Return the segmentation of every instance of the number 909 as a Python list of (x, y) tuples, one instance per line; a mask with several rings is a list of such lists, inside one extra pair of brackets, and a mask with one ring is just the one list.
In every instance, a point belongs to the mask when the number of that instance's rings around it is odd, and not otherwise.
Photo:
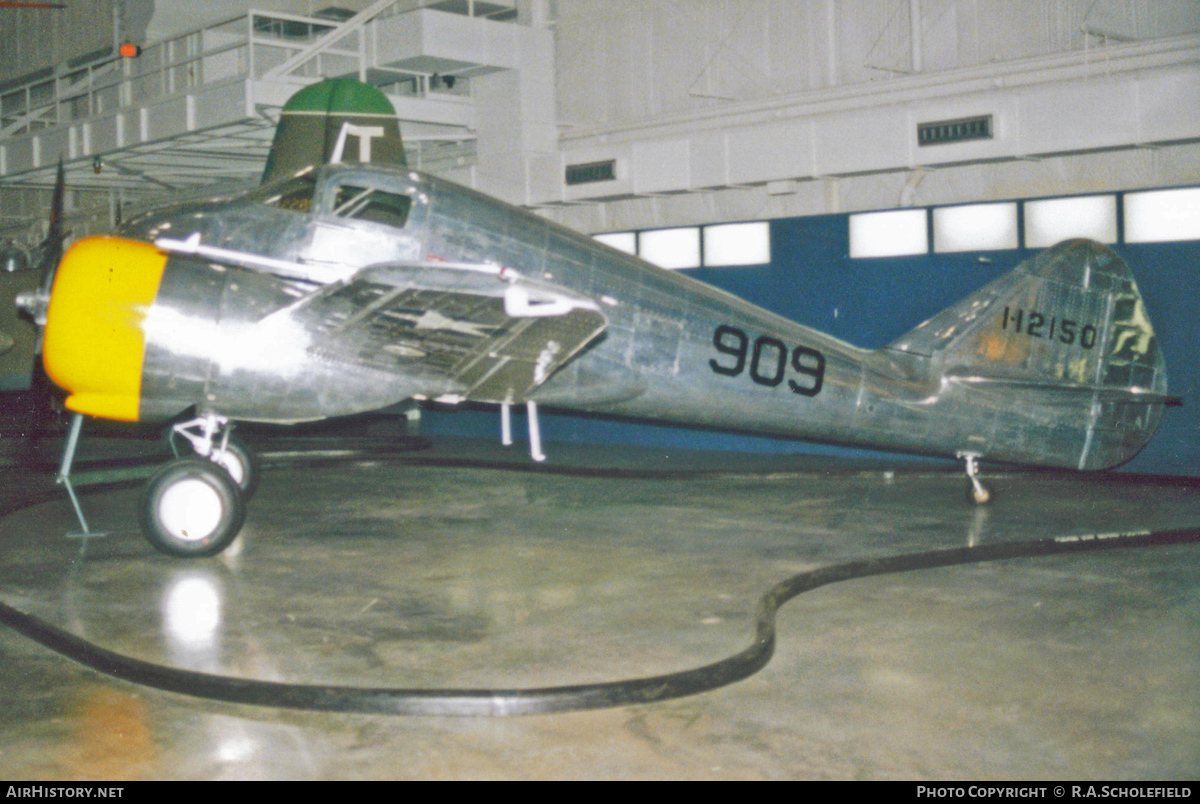
[(757, 384), (769, 387), (778, 387), (786, 378), (789, 387), (794, 393), (810, 397), (816, 396), (822, 390), (826, 361), (823, 353), (805, 346), (797, 346), (790, 351), (790, 369), (796, 378), (786, 377), (789, 360), (789, 349), (781, 340), (767, 335), (760, 336), (751, 343), (744, 330), (722, 324), (714, 330), (713, 343), (715, 350), (733, 360), (723, 362), (715, 358), (708, 361), (713, 373), (734, 377), (741, 375), (749, 364), (749, 378)]

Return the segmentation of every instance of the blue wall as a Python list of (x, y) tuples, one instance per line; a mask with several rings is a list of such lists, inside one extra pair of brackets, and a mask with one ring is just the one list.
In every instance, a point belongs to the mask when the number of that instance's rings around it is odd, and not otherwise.
[[(884, 346), (929, 317), (1006, 272), (1035, 252), (1022, 249), (993, 252), (850, 260), (848, 214), (771, 220), (771, 264), (764, 266), (691, 270), (686, 273), (798, 322), (866, 348)], [(1123, 244), (1114, 247), (1132, 266), (1165, 355), (1171, 393), (1184, 396), (1184, 407), (1167, 409), (1158, 433), (1142, 453), (1122, 469), (1129, 472), (1200, 475), (1200, 370), (1194, 356), (1200, 337), (1196, 307), (1200, 299), (1200, 241), (1159, 244)], [(811, 452), (863, 458), (873, 453), (778, 439), (572, 416), (544, 416), (542, 425), (545, 442), (634, 443), (656, 447), (771, 452)], [(453, 412), (429, 411), (425, 418), (427, 430), (438, 433), (498, 437), (498, 416), (490, 411)], [(524, 422), (514, 421), (516, 431)]]
[(1200, 303), (1200, 241), (1174, 243), (1121, 245), (1116, 249), (1131, 265), (1164, 354), (1171, 393), (1184, 397), (1183, 407), (1167, 409), (1157, 433), (1144, 451), (1124, 467), (1131, 471), (1192, 475), (1200, 475), (1200, 363), (1197, 359), (1197, 349), (1200, 345), (1200, 317), (1196, 308)]

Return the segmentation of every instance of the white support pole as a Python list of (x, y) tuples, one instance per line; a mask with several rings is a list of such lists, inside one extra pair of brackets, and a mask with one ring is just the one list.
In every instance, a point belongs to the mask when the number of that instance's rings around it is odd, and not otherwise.
[(537, 414), (537, 407), (536, 402), (527, 401), (528, 424), (530, 447), (530, 453), (533, 460), (540, 462), (544, 461), (546, 457), (541, 448), (541, 440), (540, 429)]
[(89, 528), (70, 480), (70, 474), (78, 442), (84, 415), (78, 413), (74, 413), (57, 478), (57, 483), (64, 485), (67, 491), (81, 527), (81, 532), (77, 534), (68, 533), (68, 536), (81, 536), (86, 537), (91, 535)]
[(66, 537), (77, 538), (99, 538), (107, 536), (108, 532), (94, 532), (90, 530), (70, 478), (71, 471), (80, 435), (83, 419), (83, 415), (79, 413), (74, 413), (56, 482), (65, 487), (81, 527), (81, 532), (68, 532)]
[(513, 445), (511, 425), (511, 406), (507, 401), (501, 404), (501, 444), (506, 447)]

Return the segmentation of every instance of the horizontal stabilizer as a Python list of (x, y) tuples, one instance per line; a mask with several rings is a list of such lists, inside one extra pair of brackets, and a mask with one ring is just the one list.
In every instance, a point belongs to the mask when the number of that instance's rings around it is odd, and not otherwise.
[(1156, 392), (1154, 390), (1138, 387), (1110, 386), (1037, 381), (1028, 379), (986, 375), (978, 373), (961, 373), (951, 372), (945, 375), (948, 380), (957, 384), (972, 386), (1006, 387), (1039, 391), (1058, 392), (1067, 394), (1090, 395), (1094, 394), (1107, 401), (1130, 402), (1148, 404), (1159, 404), (1169, 407), (1177, 407), (1183, 404), (1183, 397)]

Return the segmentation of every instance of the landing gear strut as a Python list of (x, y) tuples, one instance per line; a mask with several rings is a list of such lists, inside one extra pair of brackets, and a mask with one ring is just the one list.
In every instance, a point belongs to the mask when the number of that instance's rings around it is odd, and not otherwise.
[[(209, 460), (225, 469), (237, 485), (243, 497), (249, 499), (257, 488), (258, 480), (258, 469), (256, 460), (248, 448), (232, 433), (233, 427), (225, 417), (211, 415), (198, 417), (172, 426), (170, 434), (174, 450), (174, 435), (180, 435), (190, 443), (196, 455)], [(218, 429), (222, 430), (219, 443), (216, 438)]]
[(189, 441), (196, 455), (177, 459), (168, 464), (151, 478), (140, 499), (140, 520), (144, 534), (153, 546), (163, 552), (177, 557), (199, 557), (215, 555), (225, 549), (236, 537), (244, 521), (245, 503), (257, 485), (257, 470), (250, 452), (231, 436), (231, 427), (225, 417), (207, 415), (172, 426), (172, 436), (179, 434)]
[(994, 499), (994, 492), (979, 479), (978, 461), (979, 455), (975, 453), (959, 453), (958, 457), (965, 461), (965, 468), (970, 484), (967, 490), (967, 496), (969, 500), (977, 505), (987, 505)]

